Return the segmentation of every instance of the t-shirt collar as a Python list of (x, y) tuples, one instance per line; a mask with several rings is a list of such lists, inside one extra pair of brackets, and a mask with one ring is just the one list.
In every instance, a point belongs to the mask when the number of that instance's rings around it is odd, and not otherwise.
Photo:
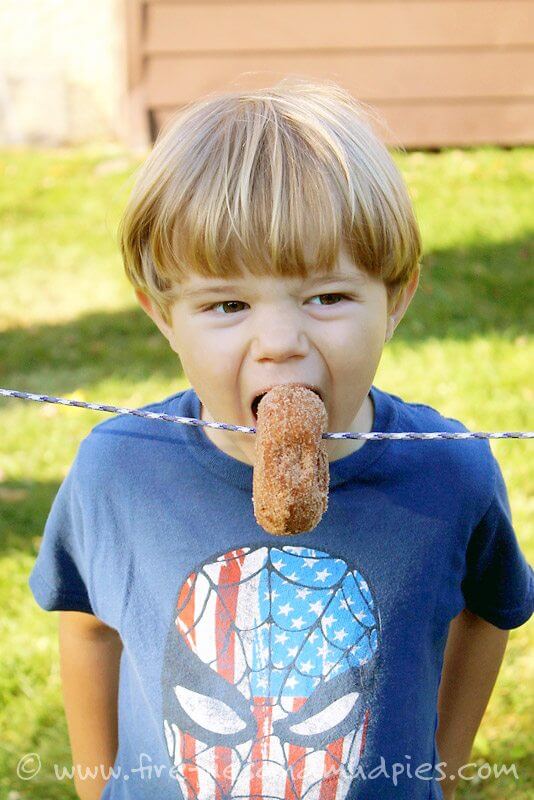
[[(180, 425), (182, 440), (193, 457), (216, 478), (236, 486), (252, 494), (253, 482), (253, 467), (227, 454), (215, 445), (207, 436), (203, 426)], [(381, 439), (379, 440), (366, 440), (362, 447), (350, 454), (329, 463), (331, 488), (349, 480), (361, 478), (369, 467), (381, 457), (392, 440)], [(390, 394), (372, 385), (369, 392), (375, 409), (372, 432), (389, 432), (396, 430), (397, 408)], [(194, 389), (191, 388), (173, 398), (170, 414), (200, 419), (201, 407), (200, 400)]]

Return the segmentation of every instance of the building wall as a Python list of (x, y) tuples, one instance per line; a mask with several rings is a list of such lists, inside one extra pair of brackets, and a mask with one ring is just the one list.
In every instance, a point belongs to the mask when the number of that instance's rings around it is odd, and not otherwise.
[(158, 130), (178, 108), (203, 93), (234, 86), (253, 88), (270, 83), (288, 73), (335, 80), (378, 112), (387, 129), (379, 129), (386, 141), (416, 147), (433, 147), (490, 143), (513, 145), (534, 143), (534, 2), (530, 0), (130, 0), (130, 12), (136, 7), (140, 20), (133, 43), (133, 85)]
[(0, 142), (7, 144), (44, 144), (55, 145), (122, 138), (125, 134), (125, 77), (124, 0), (1, 0), (0, 5)]
[(379, 131), (386, 142), (414, 148), (484, 144), (520, 145), (534, 143), (534, 0), (0, 0), (0, 143), (63, 144), (116, 138), (134, 146), (146, 147), (176, 110), (203, 94), (235, 87), (254, 88), (270, 84), (287, 74), (335, 80), (376, 111), (383, 123)]

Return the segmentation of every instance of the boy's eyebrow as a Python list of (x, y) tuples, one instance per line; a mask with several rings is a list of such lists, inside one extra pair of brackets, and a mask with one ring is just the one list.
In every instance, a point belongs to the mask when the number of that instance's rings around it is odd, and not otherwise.
[(207, 285), (194, 289), (190, 288), (188, 289), (184, 289), (182, 293), (182, 297), (192, 297), (209, 293), (224, 293), (230, 291), (236, 291), (243, 288), (233, 284), (227, 284), (215, 285), (205, 284)]
[[(237, 284), (208, 284), (197, 288), (187, 288), (183, 290), (182, 297), (187, 298), (202, 295), (207, 293), (214, 294), (226, 293), (230, 291), (239, 291), (244, 288)], [(307, 284), (312, 285), (322, 282), (324, 283), (339, 280), (354, 281), (358, 283), (365, 283), (365, 277), (361, 272), (349, 274), (345, 272), (334, 271), (334, 272), (312, 276), (305, 281)]]

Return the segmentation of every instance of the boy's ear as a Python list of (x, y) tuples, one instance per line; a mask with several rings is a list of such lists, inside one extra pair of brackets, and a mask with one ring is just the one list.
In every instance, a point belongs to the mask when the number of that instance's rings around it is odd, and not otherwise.
[(418, 287), (420, 275), (420, 264), (417, 268), (409, 282), (399, 296), (395, 301), (393, 306), (389, 312), (390, 323), (388, 325), (388, 332), (391, 325), (388, 340), (392, 336), (395, 329), (401, 321), (409, 306)]
[(146, 293), (139, 289), (135, 289), (136, 296), (142, 308), (153, 321), (165, 338), (169, 339), (171, 332), (170, 327), (165, 323), (157, 307), (153, 303), (150, 297)]

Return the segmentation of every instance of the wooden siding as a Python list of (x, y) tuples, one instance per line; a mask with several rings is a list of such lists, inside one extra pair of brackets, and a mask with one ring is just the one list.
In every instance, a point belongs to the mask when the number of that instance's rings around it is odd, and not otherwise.
[(127, 0), (129, 43), (128, 71), (134, 133), (139, 139), (151, 119), (151, 138), (179, 107), (208, 92), (236, 87), (253, 88), (269, 85), (288, 74), (334, 80), (377, 111), (386, 126), (379, 131), (387, 143), (415, 147), (465, 146), (488, 143), (507, 145), (534, 143), (534, 0), (400, 0), (394, 1), (284, 0)]

